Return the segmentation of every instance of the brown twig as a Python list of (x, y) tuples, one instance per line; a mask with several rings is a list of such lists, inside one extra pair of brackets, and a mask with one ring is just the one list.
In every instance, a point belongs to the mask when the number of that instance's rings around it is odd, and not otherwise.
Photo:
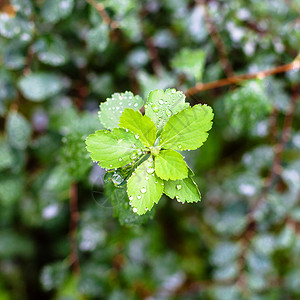
[(228, 58), (226, 48), (221, 36), (211, 16), (207, 6), (205, 2), (205, 0), (195, 0), (197, 4), (202, 6), (204, 9), (204, 21), (207, 29), (215, 45), (218, 52), (220, 64), (227, 77), (231, 77), (234, 76), (234, 72), (231, 64)]
[(237, 277), (236, 282), (246, 293), (249, 292), (245, 280), (245, 267), (246, 263), (245, 259), (247, 250), (252, 239), (255, 235), (256, 222), (255, 217), (257, 210), (268, 194), (277, 178), (280, 174), (282, 170), (281, 164), (282, 160), (282, 156), (286, 145), (290, 137), (292, 123), (296, 107), (297, 102), (299, 97), (299, 86), (297, 86), (293, 92), (291, 98), (290, 105), (286, 113), (283, 127), (281, 137), (278, 143), (275, 145), (274, 150), (275, 154), (269, 175), (265, 180), (264, 186), (261, 192), (248, 215), (247, 214), (248, 224), (241, 236), (242, 251), (240, 255), (239, 262), (239, 274)]
[[(147, 35), (145, 28), (144, 23), (142, 23), (142, 37), (148, 52), (148, 56), (149, 56), (152, 69), (155, 75), (159, 77), (161, 74), (162, 68), (162, 64), (159, 57), (158, 51), (154, 44), (152, 37)], [(140, 9), (139, 14), (139, 16), (141, 20), (145, 19), (149, 12), (146, 6), (144, 6)]]
[(69, 234), (70, 238), (70, 261), (73, 271), (76, 275), (80, 273), (80, 265), (78, 253), (77, 242), (77, 225), (79, 217), (78, 206), (78, 188), (77, 183), (72, 183), (70, 187), (69, 193), (70, 199), (70, 230)]
[(162, 65), (162, 64), (159, 58), (157, 49), (154, 45), (152, 38), (144, 36), (145, 45), (146, 45), (152, 68), (155, 75), (159, 77), (161, 75)]
[(31, 70), (32, 61), (33, 61), (34, 52), (32, 48), (32, 45), (30, 45), (27, 52), (25, 65), (22, 73), (24, 74), (22, 75), (26, 75), (30, 74)]
[(185, 93), (187, 96), (191, 96), (202, 91), (208, 90), (233, 84), (239, 83), (246, 80), (255, 79), (262, 79), (268, 76), (274, 75), (280, 73), (287, 72), (287, 71), (300, 69), (300, 59), (296, 58), (292, 63), (287, 64), (266, 70), (261, 71), (254, 73), (250, 73), (231, 77), (215, 81), (206, 83), (199, 83), (195, 85), (195, 86), (188, 89)]
[(277, 125), (278, 109), (275, 107), (274, 106), (270, 114), (269, 121), (269, 135), (271, 144), (274, 144), (276, 142), (277, 138), (278, 127)]
[(84, 0), (87, 2), (95, 8), (105, 24), (109, 25), (112, 30), (113, 30), (119, 27), (118, 23), (110, 18), (110, 17), (107, 13), (104, 6), (100, 3), (95, 0)]
[(290, 104), (285, 116), (281, 137), (279, 141), (274, 148), (274, 157), (270, 172), (268, 176), (265, 180), (263, 189), (258, 199), (255, 203), (251, 211), (248, 216), (249, 216), (249, 222), (253, 221), (253, 218), (255, 214), (257, 209), (265, 198), (268, 193), (272, 187), (274, 182), (281, 173), (282, 169), (281, 164), (282, 160), (282, 156), (286, 145), (290, 138), (291, 133), (291, 129), (295, 111), (297, 102), (299, 97), (299, 85), (294, 90), (292, 94)]

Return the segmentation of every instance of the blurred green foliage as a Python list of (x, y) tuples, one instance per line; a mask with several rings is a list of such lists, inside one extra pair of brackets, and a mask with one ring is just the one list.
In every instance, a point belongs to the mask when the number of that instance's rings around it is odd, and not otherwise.
[[(105, 170), (91, 163), (83, 144), (86, 136), (102, 127), (97, 116), (99, 104), (114, 93), (129, 90), (145, 99), (151, 90), (170, 87), (185, 91), (199, 81), (208, 82), (225, 77), (219, 55), (205, 21), (204, 3), (222, 39), (235, 74), (250, 73), (289, 63), (297, 56), (300, 47), (299, 20), (300, 4), (298, 0), (211, 0), (200, 4), (187, 0), (142, 0), (99, 1), (98, 11), (85, 0), (5, 0), (0, 3), (0, 263), (0, 299), (192, 299), (253, 299), (257, 300), (296, 299), (300, 298), (300, 242), (299, 235), (300, 213), (300, 108), (296, 105), (290, 138), (282, 155), (282, 167), (249, 223), (248, 214), (259, 198), (274, 160), (274, 141), (278, 141), (295, 90), (299, 89), (299, 70), (293, 70), (259, 80), (206, 91), (188, 98), (191, 104), (206, 103), (212, 106), (215, 113), (214, 126), (206, 143), (200, 150), (183, 153), (195, 173), (195, 180), (202, 193), (202, 203), (184, 205), (164, 197), (155, 211), (139, 218), (132, 213), (122, 196), (125, 190), (103, 182)], [(74, 263), (74, 237), (77, 243), (80, 272), (76, 272), (76, 255)], [(78, 198), (78, 215), (74, 211), (74, 190)], [(74, 221), (78, 217), (78, 225), (74, 235)]]

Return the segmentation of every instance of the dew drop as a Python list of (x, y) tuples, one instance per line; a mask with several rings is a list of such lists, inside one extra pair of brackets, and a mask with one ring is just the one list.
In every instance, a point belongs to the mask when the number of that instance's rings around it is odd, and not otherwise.
[(131, 159), (135, 159), (136, 157), (136, 153), (134, 153), (131, 155)]
[(137, 213), (138, 209), (137, 211), (137, 208), (133, 208), (133, 212), (136, 213)]
[(133, 146), (131, 147), (136, 148), (136, 145), (134, 144), (131, 145)]
[(166, 112), (166, 114), (169, 118), (172, 114), (171, 110), (167, 109)]
[(139, 195), (138, 194), (137, 199), (141, 199), (141, 196)]
[(119, 161), (122, 161), (124, 159), (120, 158), (119, 157)]
[(130, 130), (126, 129), (124, 130), (127, 132)]
[(152, 108), (154, 112), (157, 112), (159, 110), (157, 106), (155, 104), (151, 106), (153, 107)]
[(139, 134), (136, 134), (135, 137), (137, 139), (139, 139)]
[(130, 196), (129, 199), (130, 201), (133, 200), (133, 196)]
[(180, 149), (183, 147), (179, 144), (178, 147)]
[(148, 168), (146, 169), (148, 170), (146, 170), (148, 174), (152, 174), (154, 172), (154, 168), (150, 167)]
[(179, 184), (175, 187), (179, 190), (182, 188), (182, 185)]
[(162, 104), (164, 103), (162, 99), (160, 99), (159, 102), (159, 104), (163, 105)]
[(146, 188), (142, 188), (141, 191), (141, 193), (144, 193), (142, 194), (146, 193)]

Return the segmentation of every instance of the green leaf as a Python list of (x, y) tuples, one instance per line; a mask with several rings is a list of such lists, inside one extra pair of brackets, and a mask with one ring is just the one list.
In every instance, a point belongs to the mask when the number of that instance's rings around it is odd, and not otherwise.
[(83, 178), (86, 173), (91, 167), (92, 163), (87, 152), (84, 148), (84, 139), (83, 135), (77, 132), (73, 132), (66, 135), (63, 139), (63, 146), (61, 149), (61, 156), (62, 162), (68, 172), (72, 178), (77, 181)]
[(34, 102), (40, 102), (59, 93), (63, 89), (63, 85), (61, 77), (50, 73), (42, 73), (33, 73), (20, 79), (18, 84), (21, 91), (26, 98)]
[(188, 169), (186, 164), (181, 154), (173, 150), (163, 150), (159, 152), (159, 153), (155, 158), (155, 171), (156, 175), (165, 180), (174, 180), (186, 178), (188, 175)]
[(30, 17), (32, 15), (33, 9), (33, 5), (31, 1), (32, 0), (12, 0), (10, 1), (11, 5), (13, 5), (15, 10), (19, 13), (25, 16)]
[(190, 176), (187, 178), (185, 178), (181, 180), (171, 181), (173, 180), (165, 181), (164, 184), (164, 193), (171, 198), (176, 198), (178, 202), (184, 203), (186, 202), (190, 203), (195, 202), (197, 202), (201, 200), (201, 195), (196, 184)]
[(0, 203), (3, 205), (11, 205), (18, 201), (22, 195), (24, 188), (24, 183), (23, 178), (19, 176), (7, 175), (2, 174), (1, 176), (0, 174)]
[(159, 133), (163, 129), (165, 125), (171, 116), (181, 111), (189, 106), (189, 104), (185, 102), (185, 95), (181, 91), (177, 91), (174, 89), (168, 89), (164, 92), (161, 88), (160, 90), (155, 90), (150, 92), (145, 106), (145, 114), (150, 117), (155, 124)]
[(34, 50), (37, 54), (38, 59), (42, 62), (49, 65), (55, 66), (59, 66), (63, 65), (67, 62), (69, 58), (69, 54), (67, 49), (66, 44), (63, 39), (62, 39), (58, 36), (46, 36), (48, 37), (43, 37), (37, 40), (33, 47)]
[(116, 187), (111, 183), (106, 184), (104, 189), (106, 197), (109, 198), (113, 206), (113, 211), (114, 217), (117, 217), (119, 221), (122, 226), (126, 225), (127, 226), (140, 225), (144, 223), (153, 217), (153, 210), (150, 212), (148, 212), (144, 215), (142, 217), (133, 212), (132, 208), (129, 204), (128, 196), (126, 190), (126, 186), (122, 187)]
[(97, 26), (98, 27), (93, 28), (88, 32), (87, 39), (88, 48), (93, 51), (102, 51), (106, 49), (109, 43), (109, 28), (107, 24), (103, 23), (102, 23)]
[(56, 22), (60, 20), (61, 19), (65, 18), (69, 15), (70, 15), (73, 9), (74, 5), (74, 0), (46, 0), (43, 4), (42, 8), (41, 13), (44, 19), (48, 22)]
[(206, 55), (204, 51), (200, 50), (196, 50), (185, 48), (184, 48), (175, 56), (171, 63), (172, 67), (183, 73), (184, 73), (189, 76), (193, 75), (198, 82), (202, 79), (203, 68), (204, 70), (205, 57)]
[(90, 156), (93, 160), (99, 162), (99, 165), (104, 168), (118, 168), (126, 165), (129, 163), (134, 162), (136, 158), (142, 154), (142, 150), (143, 146), (141, 142), (131, 133), (119, 128), (115, 128), (111, 132), (107, 130), (101, 130), (97, 131), (93, 134), (89, 135), (86, 140), (87, 150), (91, 153)]
[[(228, 115), (231, 124), (237, 131), (242, 132), (240, 131), (248, 132), (260, 121), (269, 115), (272, 108), (272, 102), (270, 101), (262, 84), (262, 80), (253, 80), (247, 82), (241, 87), (232, 92), (228, 93), (225, 99), (225, 109)], [(275, 97), (276, 98), (280, 95), (277, 93)]]
[(153, 207), (154, 203), (158, 203), (161, 197), (163, 190), (163, 181), (158, 177), (156, 175), (154, 171), (154, 165), (153, 158), (151, 157), (141, 164), (134, 172), (129, 179), (127, 185), (127, 191), (129, 199), (133, 208), (133, 211), (140, 215), (144, 214)]
[(164, 69), (162, 69), (161, 74), (159, 77), (152, 75), (147, 72), (140, 70), (137, 72), (137, 77), (141, 92), (141, 94), (144, 98), (148, 98), (150, 92), (156, 89), (165, 89), (176, 85), (177, 79), (175, 72), (168, 72)]
[(0, 159), (0, 171), (1, 171), (10, 167), (13, 165), (15, 160), (12, 150), (9, 145), (6, 141), (1, 141), (0, 144), (0, 154), (1, 152)]
[(156, 135), (156, 129), (155, 125), (148, 116), (144, 115), (144, 116), (138, 111), (131, 109), (126, 108), (121, 116), (119, 120), (119, 127), (130, 130), (130, 131), (138, 137), (143, 144), (144, 146), (149, 147), (153, 146), (155, 141)]
[(17, 112), (11, 112), (8, 116), (6, 125), (6, 129), (7, 137), (9, 144), (13, 147), (17, 149), (25, 149), (29, 143), (31, 135), (31, 126), (29, 122), (20, 114)]
[(163, 149), (169, 148), (175, 150), (194, 150), (200, 147), (204, 143), (208, 136), (207, 130), (208, 131), (211, 129), (213, 116), (212, 108), (209, 106), (199, 104), (178, 113), (171, 117), (165, 126), (163, 131), (160, 137), (160, 144)]
[(16, 39), (12, 39), (9, 43), (7, 43), (3, 52), (3, 65), (9, 70), (16, 70), (23, 69), (26, 62), (26, 57), (24, 53), (25, 50), (24, 43), (23, 43)]
[(119, 123), (119, 119), (126, 107), (127, 108), (131, 108), (135, 110), (139, 110), (143, 104), (143, 100), (139, 95), (135, 96), (130, 92), (126, 91), (125, 93), (115, 93), (103, 103), (101, 103), (100, 107), (99, 118), (104, 127), (110, 129), (118, 127)]

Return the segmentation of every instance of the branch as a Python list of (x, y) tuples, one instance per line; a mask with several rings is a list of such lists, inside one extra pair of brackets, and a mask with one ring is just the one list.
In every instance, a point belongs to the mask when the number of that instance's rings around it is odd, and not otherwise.
[(110, 17), (107, 13), (104, 6), (100, 3), (95, 0), (84, 0), (95, 8), (105, 24), (109, 25), (112, 30), (113, 30), (119, 27), (118, 23), (110, 18)]
[(248, 287), (245, 280), (245, 270), (246, 262), (245, 257), (252, 239), (256, 233), (256, 225), (255, 214), (258, 208), (267, 195), (271, 189), (276, 179), (280, 174), (282, 170), (281, 164), (283, 152), (287, 143), (290, 138), (292, 123), (296, 107), (297, 102), (299, 97), (299, 89), (300, 85), (298, 85), (293, 92), (291, 98), (290, 104), (285, 116), (281, 137), (279, 141), (274, 148), (275, 155), (269, 175), (266, 179), (262, 190), (257, 200), (254, 204), (247, 216), (248, 222), (247, 226), (240, 238), (241, 243), (242, 247), (242, 251), (239, 257), (239, 273), (236, 279), (236, 283), (247, 293), (249, 292)]
[(272, 187), (274, 182), (281, 173), (282, 169), (281, 165), (282, 161), (282, 156), (287, 143), (289, 141), (291, 134), (291, 129), (295, 111), (299, 96), (299, 84), (293, 92), (291, 98), (290, 104), (285, 116), (281, 137), (278, 143), (275, 145), (274, 150), (275, 154), (269, 175), (265, 180), (264, 187), (259, 198), (254, 205), (251, 212), (249, 214), (249, 222), (253, 221), (254, 216), (257, 209), (265, 198), (265, 197)]
[(69, 234), (70, 240), (70, 262), (72, 266), (74, 274), (79, 274), (80, 272), (80, 265), (78, 253), (76, 235), (77, 237), (77, 225), (79, 217), (78, 206), (78, 188), (77, 183), (73, 183), (70, 187), (69, 193), (70, 199), (70, 230)]
[(229, 85), (238, 83), (246, 80), (255, 79), (262, 79), (268, 76), (274, 75), (280, 73), (287, 72), (287, 71), (300, 69), (300, 59), (298, 56), (293, 62), (288, 64), (269, 69), (268, 70), (260, 71), (255, 73), (251, 73), (230, 77), (228, 78), (215, 81), (206, 83), (199, 83), (195, 85), (196, 86), (190, 88), (185, 92), (186, 96), (191, 96), (202, 91), (208, 90)]
[(234, 76), (234, 72), (231, 64), (228, 58), (226, 48), (221, 36), (211, 16), (206, 4), (204, 0), (195, 0), (198, 5), (201, 5), (204, 9), (204, 19), (206, 27), (215, 45), (218, 52), (220, 64), (227, 77), (231, 77)]
[(160, 60), (158, 54), (157, 48), (154, 46), (152, 38), (144, 36), (144, 40), (147, 48), (148, 49), (148, 53), (151, 63), (152, 68), (155, 75), (159, 77), (161, 73), (162, 67), (161, 61)]

